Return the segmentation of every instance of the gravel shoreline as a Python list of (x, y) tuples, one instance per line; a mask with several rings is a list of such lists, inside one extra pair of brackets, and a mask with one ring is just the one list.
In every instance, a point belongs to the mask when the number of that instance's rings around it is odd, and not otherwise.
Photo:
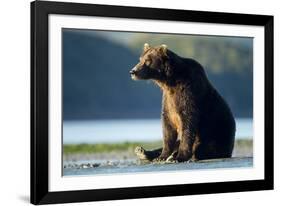
[[(137, 157), (133, 150), (129, 150), (125, 151), (116, 151), (96, 153), (85, 153), (63, 154), (63, 165), (64, 169), (71, 168), (84, 169), (88, 168), (105, 167), (109, 166), (114, 167), (138, 165), (143, 164)], [(233, 158), (246, 157), (253, 157), (253, 151), (252, 144), (247, 144), (245, 145), (235, 145), (232, 156)]]

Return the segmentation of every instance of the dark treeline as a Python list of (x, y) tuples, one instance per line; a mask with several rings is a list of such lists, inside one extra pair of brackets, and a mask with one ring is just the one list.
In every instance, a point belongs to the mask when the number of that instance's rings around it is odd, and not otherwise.
[[(177, 38), (171, 35), (160, 35), (154, 39), (150, 34), (142, 35), (137, 35), (132, 40), (131, 38), (129, 48), (99, 36), (91, 35), (84, 32), (65, 30), (63, 33), (63, 115), (64, 119), (90, 119), (113, 118), (160, 118), (161, 96), (160, 89), (150, 81), (140, 81), (136, 82), (130, 79), (129, 71), (137, 62), (144, 42), (148, 42), (153, 45), (157, 45), (163, 43), (167, 44), (170, 49), (182, 56), (194, 58), (202, 64), (206, 69), (209, 79), (226, 100), (230, 106), (236, 117), (252, 117), (253, 80), (252, 73), (252, 43), (243, 39), (230, 39), (222, 37), (213, 39), (208, 37), (197, 37), (193, 36), (187, 37), (182, 36)], [(180, 42), (175, 40), (180, 38)]]

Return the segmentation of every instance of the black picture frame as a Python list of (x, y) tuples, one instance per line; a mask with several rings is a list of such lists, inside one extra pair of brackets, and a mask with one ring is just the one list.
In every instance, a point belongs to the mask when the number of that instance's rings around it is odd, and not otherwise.
[[(273, 16), (245, 14), (224, 13), (165, 9), (129, 7), (121, 6), (115, 6), (56, 2), (35, 1), (31, 3), (31, 169), (31, 199), (31, 203), (36, 204), (64, 203), (71, 202), (109, 200), (139, 198), (203, 194), (264, 190), (272, 190), (274, 185), (273, 170), (273, 108)], [(155, 186), (126, 188), (104, 189), (51, 192), (48, 191), (48, 126), (49, 122), (48, 115), (49, 108), (48, 101), (48, 90), (49, 86), (48, 71), (48, 15), (51, 14), (113, 17), (142, 19), (147, 19), (198, 22), (264, 26), (265, 30), (265, 48), (264, 52), (265, 62), (264, 66), (265, 72), (265, 107), (264, 162), (264, 172), (265, 176), (263, 180), (232, 181), (230, 182), (208, 183), (175, 185)]]

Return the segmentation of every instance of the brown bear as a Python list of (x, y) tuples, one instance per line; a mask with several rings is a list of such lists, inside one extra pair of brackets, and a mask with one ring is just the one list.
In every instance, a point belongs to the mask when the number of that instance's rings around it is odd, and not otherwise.
[(146, 151), (141, 147), (136, 147), (136, 152), (141, 159), (145, 159), (157, 161), (178, 161), (178, 162), (218, 158), (227, 158), (231, 157), (234, 144), (236, 126), (234, 118), (228, 105), (208, 80), (205, 72), (202, 66), (195, 60), (188, 58), (182, 58), (170, 50), (168, 50), (166, 45), (152, 47), (145, 43), (139, 63), (130, 71), (131, 78), (135, 80), (146, 80), (150, 79), (160, 87), (163, 93), (162, 102), (162, 114), (161, 114), (163, 133), (163, 148), (158, 149), (151, 151)]

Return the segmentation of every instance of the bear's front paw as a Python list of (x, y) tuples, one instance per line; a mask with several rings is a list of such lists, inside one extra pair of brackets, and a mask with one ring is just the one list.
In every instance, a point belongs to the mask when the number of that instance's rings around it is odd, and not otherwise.
[(162, 153), (161, 155), (153, 160), (155, 162), (165, 162), (170, 155), (165, 154), (167, 153)]
[(191, 153), (186, 152), (182, 153), (184, 152), (179, 152), (175, 159), (179, 162), (190, 162), (192, 154), (191, 156)]
[(166, 159), (166, 163), (177, 163), (178, 162), (175, 158), (174, 152), (173, 154), (172, 154)]

